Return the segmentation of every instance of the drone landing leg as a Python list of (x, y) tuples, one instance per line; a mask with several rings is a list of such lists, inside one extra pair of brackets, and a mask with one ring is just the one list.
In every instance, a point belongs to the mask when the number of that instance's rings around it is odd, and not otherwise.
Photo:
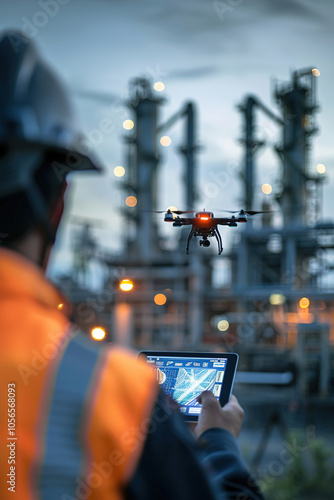
[(194, 233), (194, 231), (192, 228), (191, 230), (188, 237), (187, 241), (186, 250), (186, 254), (189, 254), (189, 244), (192, 237)]
[(222, 241), (221, 236), (217, 228), (216, 230), (215, 228), (214, 233), (214, 234), (216, 238), (218, 245), (218, 255), (222, 255), (221, 254), (223, 251)]

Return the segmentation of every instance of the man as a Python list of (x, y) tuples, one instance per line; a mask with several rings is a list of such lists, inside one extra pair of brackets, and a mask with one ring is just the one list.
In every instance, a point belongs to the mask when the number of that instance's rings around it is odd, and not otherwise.
[(262, 498), (251, 478), (235, 442), (242, 423), (243, 412), (234, 396), (222, 410), (211, 392), (201, 394), (202, 413), (194, 431), (198, 444), (178, 413), (175, 403), (160, 390), (152, 370), (132, 353), (114, 346), (108, 348), (92, 343), (73, 326), (57, 305), (64, 300), (43, 275), (62, 214), (67, 172), (78, 170), (97, 170), (96, 164), (79, 150), (80, 138), (74, 125), (72, 111), (65, 91), (56, 77), (40, 58), (31, 42), (18, 33), (8, 32), (0, 42), (0, 231), (2, 242), (0, 253), (0, 368), (1, 372), (0, 461), (0, 499), (12, 498), (14, 491), (20, 500), (48, 500), (167, 499)]

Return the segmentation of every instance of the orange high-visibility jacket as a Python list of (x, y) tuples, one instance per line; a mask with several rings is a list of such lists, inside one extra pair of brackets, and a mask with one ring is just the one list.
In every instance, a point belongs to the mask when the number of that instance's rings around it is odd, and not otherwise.
[(103, 500), (120, 498), (120, 490), (132, 473), (138, 462), (144, 443), (143, 433), (137, 431), (147, 427), (146, 421), (150, 417), (158, 391), (156, 379), (152, 369), (143, 362), (139, 362), (134, 354), (117, 347), (101, 348), (70, 326), (67, 318), (57, 307), (64, 300), (36, 266), (13, 252), (0, 249), (0, 384), (0, 499), (32, 500), (49, 498), (48, 491), (54, 494), (51, 498)]

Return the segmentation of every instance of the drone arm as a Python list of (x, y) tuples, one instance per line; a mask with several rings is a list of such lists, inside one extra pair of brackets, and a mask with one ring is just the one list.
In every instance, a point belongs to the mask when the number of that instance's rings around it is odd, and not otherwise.
[(175, 218), (173, 222), (173, 226), (178, 227), (185, 226), (183, 225), (188, 225), (192, 224), (193, 221), (191, 219), (183, 218)]
[(194, 220), (193, 222), (193, 219), (189, 218), (181, 218), (182, 225), (189, 225), (193, 224)]
[(217, 225), (219, 224), (220, 225), (229, 225), (230, 222), (236, 220), (235, 218), (215, 218), (214, 220)]

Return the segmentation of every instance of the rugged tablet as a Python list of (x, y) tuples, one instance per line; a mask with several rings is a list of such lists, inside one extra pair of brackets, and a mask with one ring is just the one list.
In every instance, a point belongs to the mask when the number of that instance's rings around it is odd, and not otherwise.
[(139, 355), (146, 357), (147, 363), (156, 369), (158, 382), (166, 392), (176, 400), (180, 407), (180, 411), (185, 417), (186, 421), (197, 421), (199, 415), (201, 411), (201, 406), (197, 401), (197, 396), (205, 390), (211, 390), (223, 407), (228, 401), (232, 390), (238, 359), (238, 355), (234, 353), (210, 353), (142, 351)]

